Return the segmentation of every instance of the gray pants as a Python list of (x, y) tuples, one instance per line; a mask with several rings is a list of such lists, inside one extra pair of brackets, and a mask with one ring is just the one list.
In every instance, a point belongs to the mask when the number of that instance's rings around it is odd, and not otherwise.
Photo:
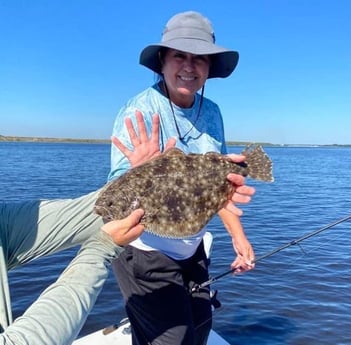
[(157, 251), (143, 251), (128, 245), (119, 258), (113, 262), (113, 269), (117, 277), (117, 280), (126, 303), (126, 310), (132, 326), (132, 337), (133, 345), (144, 345), (148, 344), (159, 345), (205, 345), (212, 325), (212, 314), (208, 287), (194, 294), (189, 292), (194, 285), (208, 280), (208, 262), (202, 243), (191, 258), (184, 260), (174, 260)]

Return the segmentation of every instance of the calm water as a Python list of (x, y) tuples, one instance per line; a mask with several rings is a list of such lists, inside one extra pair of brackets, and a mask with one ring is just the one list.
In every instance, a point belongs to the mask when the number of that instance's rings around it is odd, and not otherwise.
[[(219, 298), (224, 306), (214, 314), (214, 329), (231, 343), (236, 345), (315, 344), (351, 344), (351, 222), (345, 222), (302, 243), (302, 249), (295, 245), (259, 262), (252, 272), (236, 276), (226, 276), (218, 280), (212, 287), (219, 290)], [(248, 180), (257, 190), (254, 200), (244, 208), (243, 224), (258, 257), (278, 247), (339, 219), (351, 214), (351, 148), (266, 148), (274, 163), (275, 183), (266, 184)], [(0, 200), (20, 200), (34, 198), (56, 198), (75, 197), (96, 189), (104, 184), (109, 168), (109, 145), (21, 143), (0, 143)], [(10, 277), (14, 314), (19, 316), (48, 284), (53, 282), (75, 254), (77, 247), (42, 259), (10, 272)], [(116, 322), (125, 316), (117, 286), (111, 274), (81, 334), (85, 334)], [(211, 275), (215, 276), (226, 271), (234, 257), (229, 237), (218, 219), (214, 218), (208, 225), (215, 237), (212, 255)], [(232, 148), (237, 153), (239, 148)]]

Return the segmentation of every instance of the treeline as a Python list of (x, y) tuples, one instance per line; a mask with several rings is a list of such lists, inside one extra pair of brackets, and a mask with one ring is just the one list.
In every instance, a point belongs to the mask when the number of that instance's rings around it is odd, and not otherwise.
[(110, 143), (110, 140), (98, 139), (85, 139), (63, 138), (57, 138), (35, 137), (28, 137), (8, 136), (4, 136), (0, 135), (0, 141), (5, 142), (34, 142), (65, 143)]

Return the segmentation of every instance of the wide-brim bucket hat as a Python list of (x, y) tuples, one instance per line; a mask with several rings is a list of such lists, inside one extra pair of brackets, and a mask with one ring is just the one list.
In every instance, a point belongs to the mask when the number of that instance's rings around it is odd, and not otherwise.
[(205, 17), (199, 13), (192, 11), (187, 11), (174, 16), (168, 21), (162, 34), (162, 38), (160, 43), (153, 44), (148, 46), (143, 49), (140, 55), (140, 63), (158, 74), (162, 74), (162, 64), (159, 56), (159, 52), (162, 47), (170, 48), (196, 55), (211, 55), (211, 61), (208, 78), (214, 78), (219, 77), (224, 78), (229, 76), (234, 70), (238, 62), (239, 56), (238, 52), (224, 48), (215, 44), (215, 37), (211, 22)]

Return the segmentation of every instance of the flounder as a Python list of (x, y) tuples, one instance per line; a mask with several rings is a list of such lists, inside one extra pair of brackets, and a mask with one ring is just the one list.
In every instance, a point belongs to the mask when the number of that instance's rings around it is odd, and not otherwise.
[(269, 182), (273, 181), (272, 170), (272, 163), (260, 145), (244, 149), (242, 154), (246, 156), (246, 160), (241, 163), (234, 163), (225, 155), (215, 153), (197, 154), (185, 154), (177, 148), (172, 148), (159, 156), (141, 165), (131, 169), (123, 175), (107, 184), (101, 191), (95, 204), (94, 211), (106, 220), (121, 219), (127, 216), (135, 209), (141, 208), (146, 212), (140, 222), (145, 226), (145, 230), (161, 237), (174, 238), (184, 238), (194, 235), (200, 231), (231, 197), (234, 191), (234, 187), (226, 178), (229, 173), (234, 173), (260, 180)]

